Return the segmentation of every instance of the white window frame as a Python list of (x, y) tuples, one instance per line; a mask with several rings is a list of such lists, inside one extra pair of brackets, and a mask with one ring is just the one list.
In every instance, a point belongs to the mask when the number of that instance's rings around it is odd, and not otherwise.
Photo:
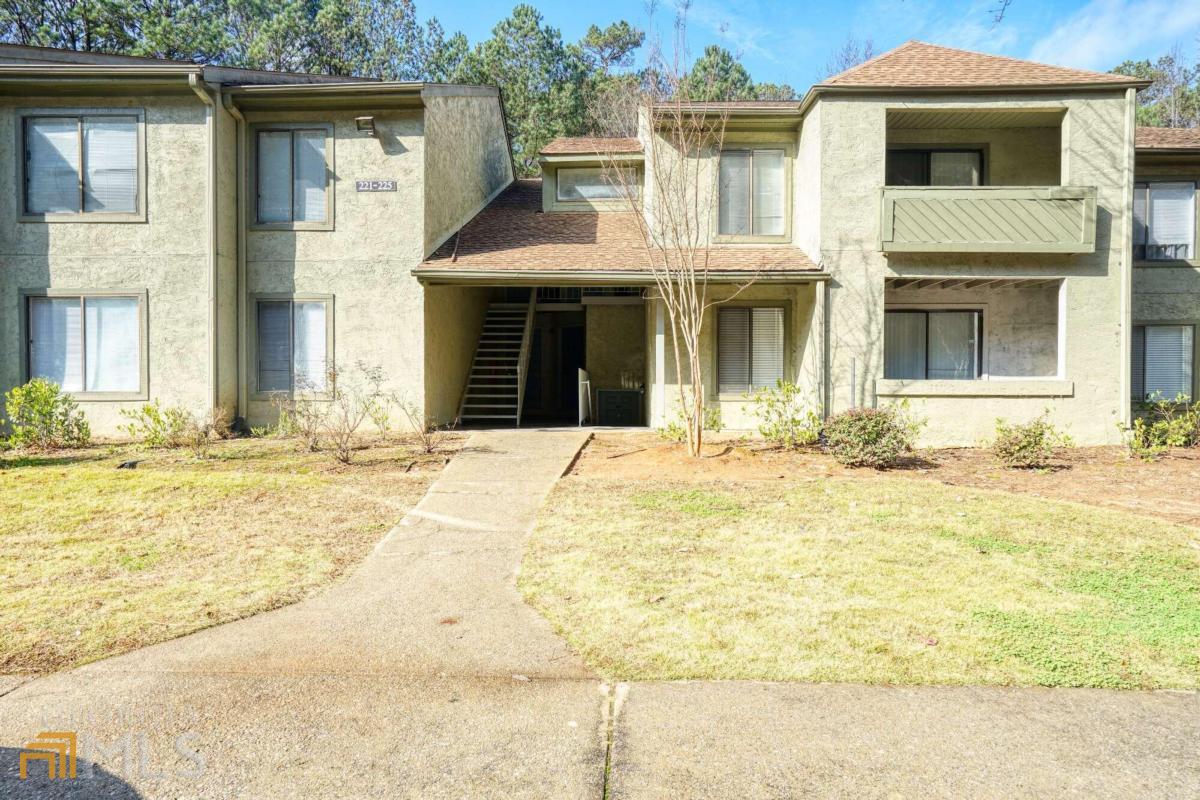
[[(623, 180), (628, 182), (627, 186), (620, 183), (613, 183), (603, 177), (607, 171), (614, 168), (601, 166), (587, 165), (578, 166), (562, 166), (557, 168), (554, 175), (555, 193), (555, 201), (559, 203), (584, 206), (607, 204), (618, 204), (627, 199), (626, 192), (627, 187), (633, 194), (632, 200), (637, 200), (640, 196), (640, 181), (637, 171), (632, 168), (621, 167), (615, 168), (629, 173)], [(599, 171), (604, 185), (613, 187), (616, 191), (616, 196), (599, 198), (571, 197), (564, 196), (561, 179), (564, 173), (577, 172), (582, 171)]]
[[(976, 337), (976, 374), (974, 378), (894, 378), (884, 375), (883, 380), (916, 381), (952, 381), (957, 383), (990, 379), (987, 362), (987, 324), (988, 316), (986, 303), (962, 304), (918, 304), (888, 304), (885, 308), (885, 331), (886, 329), (886, 315), (890, 313), (923, 313), (927, 315), (934, 313), (956, 312), (977, 314)], [(928, 323), (926, 329), (926, 376), (928, 376)]]
[[(147, 221), (146, 206), (147, 187), (146, 182), (145, 115), (143, 108), (85, 107), (18, 108), (15, 130), (16, 178), (16, 200), (18, 211), (18, 221), (24, 223), (143, 223)], [(33, 118), (77, 119), (81, 128), (85, 118), (97, 118), (101, 117), (132, 117), (136, 119), (136, 159), (137, 169), (135, 210), (131, 212), (85, 211), (83, 203), (83, 174), (86, 168), (83, 156), (83, 142), (82, 129), (79, 134), (80, 210), (67, 212), (28, 212), (26, 172), (28, 121)]]
[[(1192, 384), (1190, 390), (1191, 402), (1195, 402), (1200, 392), (1200, 343), (1196, 340), (1200, 332), (1200, 321), (1192, 320), (1155, 320), (1153, 321), (1138, 321), (1133, 324), (1132, 329), (1152, 327), (1190, 327), (1192, 331)], [(1132, 350), (1130, 356), (1131, 373), (1130, 386), (1132, 403), (1136, 405), (1147, 402), (1146, 398), (1139, 398), (1132, 396), (1135, 380), (1132, 374)], [(1142, 385), (1144, 390), (1145, 384), (1144, 372), (1145, 368), (1145, 354), (1143, 350), (1142, 360), (1143, 368)], [(1131, 334), (1130, 341), (1133, 348), (1133, 338)], [(1175, 398), (1161, 398), (1169, 401)], [(1143, 348), (1146, 343), (1143, 337)]]
[[(712, 240), (716, 243), (736, 243), (741, 242), (764, 243), (787, 243), (791, 241), (792, 231), (793, 163), (796, 158), (793, 145), (781, 141), (741, 142), (727, 139), (719, 154), (713, 190), (715, 194), (712, 209), (711, 225), (713, 233)], [(784, 232), (780, 234), (738, 234), (722, 233), (720, 229), (720, 200), (721, 184), (719, 159), (727, 153), (736, 152), (751, 153), (748, 211), (752, 226), (754, 215), (753, 200), (754, 196), (753, 165), (755, 151), (778, 151), (783, 153), (783, 202)]]
[[(333, 231), (334, 227), (335, 202), (334, 195), (335, 182), (333, 178), (335, 158), (334, 153), (335, 140), (334, 126), (331, 122), (308, 122), (270, 123), (266, 122), (251, 124), (248, 136), (251, 155), (247, 178), (248, 185), (247, 189), (248, 195), (254, 201), (246, 203), (247, 227), (252, 230)], [(294, 135), (295, 131), (323, 131), (325, 135), (325, 219), (321, 221), (259, 221), (259, 184), (260, 164), (259, 143), (261, 133), (288, 132), (292, 136), (290, 164), (294, 172), (295, 150)], [(294, 214), (294, 205), (289, 201), (289, 214)], [(289, 186), (295, 186), (289, 175)]]
[(331, 399), (328, 390), (317, 392), (296, 392), (295, 385), (294, 359), (289, 383), (291, 388), (287, 390), (263, 390), (259, 388), (259, 346), (258, 323), (260, 302), (291, 302), (293, 321), (290, 334), (293, 338), (292, 352), (294, 353), (294, 307), (296, 303), (309, 302), (321, 302), (325, 304), (326, 364), (327, 370), (335, 368), (334, 355), (334, 310), (335, 296), (330, 294), (255, 293), (251, 296), (248, 317), (249, 362), (247, 371), (251, 382), (251, 396), (257, 400), (269, 400), (283, 396), (287, 397), (306, 396), (321, 400)]
[[(749, 309), (760, 308), (781, 310), (783, 317), (783, 381), (792, 381), (792, 369), (791, 360), (792, 346), (791, 311), (790, 302), (782, 301), (732, 301), (719, 304), (714, 311), (712, 319), (712, 326), (714, 330), (712, 347), (713, 387), (719, 400), (744, 400), (756, 390), (748, 383), (745, 389), (739, 392), (721, 391), (720, 372), (720, 310), (730, 308), (744, 308)], [(747, 363), (749, 376), (753, 378), (753, 329), (751, 321), (749, 344), (750, 352)]]
[(34, 300), (40, 298), (65, 299), (79, 299), (81, 307), (81, 350), (80, 368), (83, 376), (87, 374), (86, 345), (86, 314), (82, 313), (85, 302), (89, 299), (118, 298), (131, 298), (137, 300), (139, 333), (138, 352), (139, 386), (136, 391), (72, 391), (66, 393), (80, 401), (114, 401), (145, 400), (149, 399), (148, 360), (148, 294), (145, 289), (61, 289), (60, 288), (19, 289), (22, 339), (21, 354), (21, 374), (24, 381), (31, 380), (32, 317), (31, 305)]
[(1197, 186), (1196, 182), (1185, 178), (1175, 179), (1165, 177), (1152, 180), (1142, 180), (1135, 182), (1134, 188), (1135, 198), (1134, 207), (1136, 207), (1136, 195), (1140, 192), (1145, 192), (1143, 207), (1148, 218), (1150, 212), (1150, 196), (1155, 185), (1186, 184), (1192, 186), (1191, 231), (1191, 241), (1186, 243), (1189, 252), (1186, 257), (1152, 254), (1151, 247), (1167, 247), (1159, 245), (1150, 245), (1151, 232), (1151, 220), (1147, 218), (1145, 226), (1145, 241), (1138, 244), (1137, 237), (1136, 218), (1134, 223), (1133, 242), (1133, 252), (1135, 261), (1156, 263), (1177, 261), (1190, 262), (1200, 260), (1196, 253), (1197, 219), (1197, 204), (1196, 200)]

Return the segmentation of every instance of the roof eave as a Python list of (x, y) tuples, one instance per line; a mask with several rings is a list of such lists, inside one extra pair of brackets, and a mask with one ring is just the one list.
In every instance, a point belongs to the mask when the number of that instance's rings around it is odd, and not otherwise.
[[(565, 285), (573, 286), (602, 285), (639, 285), (652, 286), (656, 284), (655, 274), (646, 270), (537, 269), (533, 270), (503, 269), (479, 269), (431, 267), (422, 265), (410, 271), (421, 284), (429, 285), (475, 284), (480, 285)], [(819, 270), (708, 270), (707, 281), (716, 282), (795, 283), (828, 281), (830, 273)]]

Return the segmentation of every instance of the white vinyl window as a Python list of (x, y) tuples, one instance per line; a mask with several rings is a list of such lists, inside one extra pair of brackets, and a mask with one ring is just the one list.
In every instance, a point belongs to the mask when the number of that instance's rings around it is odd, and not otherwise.
[(783, 236), (786, 231), (785, 217), (786, 203), (785, 154), (782, 149), (764, 149), (760, 150), (726, 150), (721, 153), (719, 171), (718, 204), (718, 233), (724, 235)]
[(138, 117), (133, 115), (104, 114), (71, 116), (28, 116), (23, 120), (24, 168), (24, 213), (34, 215), (55, 214), (136, 213), (138, 209)]
[(1195, 184), (1191, 182), (1152, 182), (1135, 184), (1134, 203), (1134, 242), (1135, 258), (1153, 260), (1191, 259), (1195, 257), (1194, 243), (1195, 213)]
[(323, 223), (328, 219), (326, 149), (328, 132), (327, 128), (258, 130), (256, 167), (257, 175), (257, 222), (262, 224)]
[(640, 189), (635, 173), (628, 171), (618, 173), (597, 167), (593, 168), (559, 168), (556, 173), (556, 199), (563, 202), (602, 200), (619, 200), (626, 197), (626, 191), (630, 197), (637, 197)]
[(1181, 395), (1190, 402), (1193, 392), (1194, 343), (1194, 327), (1190, 325), (1138, 325), (1133, 328), (1132, 359), (1132, 397), (1135, 402), (1157, 399), (1172, 401)]
[(28, 337), (29, 377), (49, 379), (67, 392), (134, 393), (141, 390), (141, 319), (140, 298), (136, 296), (85, 296), (28, 297)]
[(884, 349), (884, 377), (890, 379), (931, 380), (974, 380), (980, 377), (982, 313), (974, 310), (961, 311), (889, 310), (885, 313)]
[(778, 307), (721, 307), (718, 311), (718, 391), (722, 394), (740, 394), (763, 388), (772, 388), (785, 377), (785, 309)]
[(326, 390), (329, 364), (328, 351), (328, 303), (323, 300), (259, 300), (257, 306), (257, 391), (262, 392), (321, 392)]

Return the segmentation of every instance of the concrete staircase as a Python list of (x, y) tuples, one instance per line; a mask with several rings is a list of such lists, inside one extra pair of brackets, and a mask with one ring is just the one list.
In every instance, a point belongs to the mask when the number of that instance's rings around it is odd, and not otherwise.
[(493, 303), (489, 304), (460, 408), (459, 419), (462, 424), (519, 425), (530, 342), (534, 301), (532, 294), (529, 303)]

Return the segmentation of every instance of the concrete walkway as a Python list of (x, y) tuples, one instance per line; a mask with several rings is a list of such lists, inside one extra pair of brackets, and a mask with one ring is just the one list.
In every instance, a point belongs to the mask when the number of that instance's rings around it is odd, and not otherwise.
[[(15, 687), (0, 682), (0, 798), (469, 798), (746, 798), (751, 797), (944, 798), (1200, 798), (1200, 696), (1193, 694), (1026, 689), (897, 688), (728, 682), (655, 683), (607, 688), (574, 657), (542, 618), (522, 603), (514, 585), (523, 542), (543, 499), (586, 439), (579, 431), (476, 432), (419, 503), (345, 582), (301, 604)], [(16, 780), (18, 749), (38, 732), (76, 729), (84, 734), (78, 780)]]

